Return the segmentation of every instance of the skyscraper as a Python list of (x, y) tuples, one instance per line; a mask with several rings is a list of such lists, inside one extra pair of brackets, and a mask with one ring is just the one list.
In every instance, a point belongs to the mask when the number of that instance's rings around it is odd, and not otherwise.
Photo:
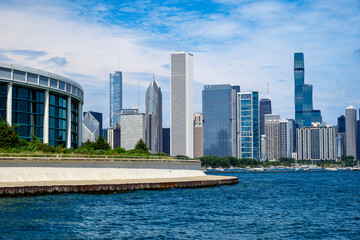
[(345, 125), (345, 117), (346, 116), (342, 115), (341, 116), (337, 118), (337, 133), (345, 133), (346, 126)]
[(145, 138), (145, 129), (144, 125), (145, 121), (145, 114), (143, 113), (138, 113), (138, 109), (125, 109), (121, 111), (121, 147), (126, 148), (124, 149), (129, 150), (134, 149), (135, 146), (140, 139), (144, 140)]
[(313, 123), (311, 127), (303, 127), (297, 129), (297, 159), (310, 160), (331, 160), (335, 159), (335, 128), (329, 125), (316, 123)]
[(162, 152), (162, 96), (161, 89), (158, 85), (153, 76), (153, 80), (149, 86), (146, 92), (145, 103), (146, 108), (145, 117), (145, 141), (151, 153), (157, 153)]
[(115, 128), (120, 122), (120, 118), (122, 106), (122, 72), (120, 71), (115, 71), (115, 73), (111, 74), (110, 75), (110, 127)]
[(163, 140), (162, 147), (162, 152), (167, 154), (170, 155), (170, 128), (163, 128), (162, 131), (162, 142)]
[(202, 94), (203, 127), (203, 155), (207, 156), (211, 155), (220, 157), (231, 156), (236, 156), (236, 99), (238, 90), (230, 85), (205, 85)]
[(203, 122), (202, 113), (195, 113), (194, 116), (194, 156), (195, 158), (199, 158), (203, 156)]
[(346, 119), (345, 126), (346, 124), (345, 145), (346, 149), (345, 154), (347, 156), (353, 156), (356, 160), (357, 156), (357, 135), (356, 137), (357, 132), (356, 109), (352, 106), (350, 106), (345, 109), (345, 121)]
[(264, 135), (265, 133), (265, 114), (271, 114), (272, 112), (271, 104), (271, 100), (267, 98), (261, 98), (260, 101), (260, 135)]
[(181, 51), (180, 52), (172, 53), (170, 61), (170, 138), (170, 152), (172, 156), (181, 155), (185, 155), (193, 158), (193, 55), (187, 52)]
[(294, 71), (295, 93), (295, 122), (297, 127), (310, 126), (314, 122), (322, 122), (321, 111), (313, 109), (313, 102), (312, 98), (313, 94), (313, 90), (312, 85), (306, 84), (304, 82), (304, 53), (294, 53)]
[(260, 154), (260, 142), (259, 109), (259, 99), (257, 90), (250, 92), (241, 92), (237, 93), (237, 158), (251, 158), (258, 159)]
[(98, 120), (93, 116), (91, 111), (84, 113), (84, 115), (82, 125), (82, 141), (83, 143), (89, 140), (89, 141), (94, 142), (96, 141), (100, 134), (100, 124)]
[[(87, 112), (89, 113), (98, 121), (100, 125), (99, 126), (99, 131), (100, 135), (103, 135), (105, 137), (103, 134), (103, 126), (102, 122), (103, 118), (102, 113), (98, 112), (90, 111)], [(86, 112), (85, 113), (84, 111), (83, 116), (85, 116)]]

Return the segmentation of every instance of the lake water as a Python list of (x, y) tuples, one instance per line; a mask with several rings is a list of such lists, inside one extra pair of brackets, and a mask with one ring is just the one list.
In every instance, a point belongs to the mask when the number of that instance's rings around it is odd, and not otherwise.
[(0, 198), (0, 238), (5, 239), (265, 239), (302, 239), (306, 238), (333, 239), (360, 239), (360, 172), (265, 172), (261, 173), (219, 173), (219, 175), (230, 175), (239, 177), (239, 184), (212, 188), (192, 189), (173, 189), (157, 191), (145, 190), (101, 195), (89, 194), (68, 194), (13, 198)]

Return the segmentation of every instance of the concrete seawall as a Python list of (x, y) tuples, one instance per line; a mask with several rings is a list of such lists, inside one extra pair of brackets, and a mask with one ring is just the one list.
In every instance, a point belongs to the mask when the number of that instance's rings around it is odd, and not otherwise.
[(73, 192), (93, 192), (116, 191), (122, 191), (138, 189), (159, 189), (173, 187), (196, 187), (215, 186), (223, 184), (232, 184), (237, 183), (238, 179), (233, 177), (213, 176), (206, 176), (202, 170), (200, 161), (194, 160), (187, 161), (183, 160), (167, 159), (139, 159), (135, 160), (123, 159), (90, 159), (68, 158), (64, 159), (34, 158), (18, 158), (8, 159), (4, 157), (0, 159), (0, 196), (15, 195), (43, 194)]

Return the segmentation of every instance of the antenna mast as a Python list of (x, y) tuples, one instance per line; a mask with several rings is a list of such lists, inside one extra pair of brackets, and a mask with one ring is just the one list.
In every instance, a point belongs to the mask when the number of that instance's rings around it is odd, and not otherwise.
[(269, 100), (269, 82), (267, 82), (267, 94)]

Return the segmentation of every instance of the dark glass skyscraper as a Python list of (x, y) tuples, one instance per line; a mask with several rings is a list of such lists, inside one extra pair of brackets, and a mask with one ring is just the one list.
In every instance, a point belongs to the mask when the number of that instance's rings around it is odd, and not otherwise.
[(313, 90), (312, 85), (306, 84), (304, 82), (304, 53), (294, 53), (294, 72), (295, 94), (295, 120), (297, 127), (302, 127), (311, 126), (311, 122), (322, 122), (321, 111), (313, 109), (313, 102), (312, 98), (313, 94)]
[(224, 85), (205, 85), (202, 94), (203, 127), (203, 156), (207, 156), (212, 155), (220, 157), (231, 156), (236, 156), (236, 95), (239, 88), (238, 86)]
[(337, 118), (337, 123), (338, 127), (337, 129), (337, 133), (345, 133), (345, 117), (346, 116), (342, 115), (341, 116)]
[(153, 80), (148, 88), (146, 92), (146, 97), (145, 102), (146, 106), (145, 121), (145, 141), (151, 153), (157, 153), (162, 152), (162, 96), (161, 89), (156, 82), (153, 77)]
[(166, 153), (166, 154), (170, 155), (170, 128), (163, 128), (162, 131), (162, 152)]
[(122, 72), (120, 71), (115, 71), (115, 73), (114, 74), (110, 74), (110, 127), (115, 128), (118, 123), (119, 125), (120, 119), (120, 114), (122, 107)]
[(265, 133), (265, 114), (272, 114), (271, 101), (270, 99), (266, 98), (262, 98), (260, 101), (260, 135), (264, 135)]

